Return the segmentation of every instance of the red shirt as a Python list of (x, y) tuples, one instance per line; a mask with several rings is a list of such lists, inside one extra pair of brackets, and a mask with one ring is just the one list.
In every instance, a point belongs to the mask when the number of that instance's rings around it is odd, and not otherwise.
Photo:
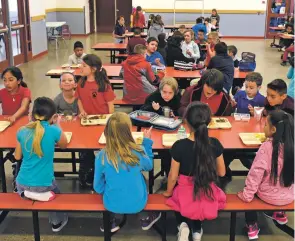
[(98, 92), (98, 86), (96, 82), (94, 81), (92, 82), (86, 81), (84, 86), (82, 89), (81, 84), (78, 85), (76, 93), (76, 97), (82, 102), (84, 110), (88, 115), (101, 114), (109, 114), (109, 110), (108, 103), (109, 102), (113, 101), (115, 99), (115, 95), (110, 85), (107, 85), (106, 90), (103, 92)]
[(222, 100), (223, 94), (223, 93), (218, 94), (213, 96), (209, 98), (206, 97), (202, 91), (201, 98), (200, 102), (204, 103), (208, 104), (210, 108), (213, 115), (217, 112), (220, 106)]
[(137, 20), (136, 17), (136, 11), (133, 15), (133, 27), (137, 27), (141, 28), (145, 27), (145, 18), (143, 14), (141, 13), (140, 12)]
[[(2, 103), (2, 114), (5, 115), (14, 115), (18, 110), (21, 106), (23, 99), (28, 98), (30, 101), (31, 99), (31, 91), (27, 88), (20, 86), (17, 92), (18, 93), (13, 94), (9, 93), (6, 88), (1, 89), (0, 92), (0, 103)], [(29, 111), (29, 107), (27, 111), (25, 114), (26, 115), (27, 115)]]

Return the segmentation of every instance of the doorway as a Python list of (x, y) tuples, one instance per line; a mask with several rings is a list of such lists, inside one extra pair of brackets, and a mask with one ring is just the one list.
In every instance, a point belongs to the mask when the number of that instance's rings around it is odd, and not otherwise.
[(275, 29), (272, 27), (279, 27), (280, 25), (284, 25), (289, 13), (290, 5), (290, 0), (269, 0), (268, 2), (267, 9), (266, 26), (265, 37), (267, 38), (271, 38), (275, 36), (280, 29)]
[[(14, 65), (18, 65), (28, 61), (32, 59), (31, 41), (30, 26), (29, 0), (0, 0), (0, 72), (1, 72), (10, 65), (11, 58), (13, 58)], [(11, 32), (9, 32), (7, 25), (7, 11), (6, 7), (8, 3), (9, 9), (9, 20), (11, 27)], [(9, 38), (12, 38), (10, 43)]]
[(132, 0), (96, 0), (96, 16), (97, 32), (107, 32), (111, 33), (113, 30), (116, 23), (116, 16), (124, 16), (126, 22), (125, 24), (128, 28), (130, 25), (130, 15), (132, 11)]
[(90, 22), (89, 20), (90, 24), (90, 32), (91, 34), (95, 32), (95, 25), (94, 12), (95, 14), (94, 0), (89, 0), (89, 14)]

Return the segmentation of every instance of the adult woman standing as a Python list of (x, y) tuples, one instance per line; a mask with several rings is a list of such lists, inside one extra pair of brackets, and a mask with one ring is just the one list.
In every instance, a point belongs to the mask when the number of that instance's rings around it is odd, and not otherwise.
[(143, 12), (142, 14), (142, 10), (141, 6), (137, 6), (136, 10), (132, 13), (131, 18), (131, 24), (132, 30), (136, 27), (142, 28), (141, 29), (145, 27), (145, 18)]

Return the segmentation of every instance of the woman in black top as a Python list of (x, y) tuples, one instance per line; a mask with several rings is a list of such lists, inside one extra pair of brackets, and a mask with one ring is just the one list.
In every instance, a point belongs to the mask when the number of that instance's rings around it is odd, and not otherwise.
[(173, 78), (164, 78), (160, 83), (159, 89), (157, 90), (149, 96), (147, 98), (144, 105), (143, 105), (141, 109), (147, 111), (154, 112), (160, 115), (164, 115), (163, 111), (163, 107), (169, 107), (171, 110), (171, 117), (179, 115), (178, 114), (178, 109), (180, 106), (180, 102), (181, 96), (178, 90), (178, 85), (177, 81)]
[(166, 60), (167, 66), (169, 66), (173, 67), (174, 65), (174, 61), (181, 61), (187, 63), (191, 62), (195, 62), (195, 59), (193, 58), (188, 58), (183, 55), (181, 47), (181, 44), (184, 39), (184, 37), (182, 36), (180, 36), (176, 35), (178, 36), (173, 36), (167, 40), (167, 55)]

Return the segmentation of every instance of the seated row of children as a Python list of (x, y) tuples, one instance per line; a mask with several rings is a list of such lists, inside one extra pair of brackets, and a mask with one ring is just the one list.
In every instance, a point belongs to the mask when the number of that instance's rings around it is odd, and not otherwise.
[[(171, 148), (172, 159), (167, 188), (163, 195), (168, 198), (167, 203), (175, 212), (178, 228), (178, 240), (188, 241), (190, 230), (194, 241), (200, 241), (203, 234), (202, 221), (217, 218), (218, 210), (222, 210), (226, 203), (226, 195), (218, 186), (218, 178), (225, 175), (225, 166), (223, 158), (223, 146), (217, 139), (209, 137), (207, 127), (211, 120), (211, 111), (208, 105), (197, 101), (192, 103), (186, 108), (185, 121), (189, 128), (189, 137), (178, 141)], [(95, 191), (103, 195), (103, 201), (107, 210), (113, 213), (111, 221), (111, 232), (119, 231), (119, 227), (115, 218), (115, 214), (133, 214), (142, 211), (146, 205), (148, 196), (146, 184), (141, 172), (153, 169), (151, 130), (145, 131), (142, 145), (136, 144), (131, 133), (131, 121), (126, 113), (116, 112), (108, 120), (104, 133), (106, 137), (106, 147), (97, 154), (95, 164), (95, 176), (93, 184)], [(21, 197), (45, 201), (52, 200), (59, 191), (54, 177), (53, 162), (54, 149), (56, 144), (62, 148), (66, 148), (67, 142), (65, 135), (59, 125), (56, 106), (51, 99), (44, 97), (39, 97), (34, 102), (31, 122), (17, 132), (17, 146), (15, 150), (15, 159), (23, 161), (17, 177), (17, 190)], [(261, 145), (246, 180), (246, 186), (243, 191), (238, 193), (238, 197), (245, 202), (251, 202), (256, 194), (262, 200), (273, 205), (285, 205), (294, 202), (294, 164), (293, 160), (294, 150), (294, 140), (292, 136), (294, 125), (292, 116), (281, 110), (276, 110), (268, 114), (265, 129), (265, 134), (269, 139)], [(259, 231), (256, 212), (245, 212), (249, 240), (258, 238)], [(68, 214), (49, 212), (53, 232), (59, 232), (68, 222)], [(268, 212), (264, 214), (282, 225), (288, 222), (285, 212)], [(142, 228), (147, 231), (154, 223), (158, 221), (161, 215), (150, 214), (147, 218), (141, 220)], [(105, 231), (102, 225), (100, 230)]]

